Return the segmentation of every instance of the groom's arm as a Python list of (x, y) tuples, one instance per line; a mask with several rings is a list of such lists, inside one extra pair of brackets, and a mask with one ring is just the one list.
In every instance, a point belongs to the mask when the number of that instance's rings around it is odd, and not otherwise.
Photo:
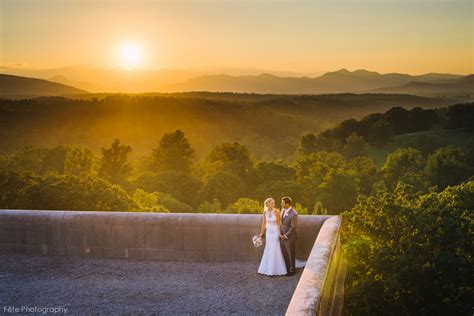
[(296, 232), (298, 223), (298, 215), (296, 215), (291, 218), (291, 224), (290, 229), (286, 232), (288, 233), (284, 234), (285, 238), (288, 239)]

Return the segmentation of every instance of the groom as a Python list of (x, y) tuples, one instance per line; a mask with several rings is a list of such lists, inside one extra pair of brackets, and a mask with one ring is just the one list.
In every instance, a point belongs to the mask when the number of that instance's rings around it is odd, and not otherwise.
[(297, 233), (298, 215), (296, 211), (292, 208), (292, 201), (290, 197), (284, 197), (281, 199), (282, 215), (281, 225), (280, 240), (280, 244), (283, 254), (288, 273), (289, 276), (295, 274), (296, 270), (295, 265), (295, 256)]

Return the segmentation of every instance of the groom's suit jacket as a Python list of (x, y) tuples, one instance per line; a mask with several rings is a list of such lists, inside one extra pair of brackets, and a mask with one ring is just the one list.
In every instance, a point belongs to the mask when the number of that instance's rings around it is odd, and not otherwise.
[[(296, 239), (297, 235), (298, 215), (296, 211), (292, 208), (286, 211), (288, 212), (287, 213), (284, 220), (282, 216), (281, 228), (281, 232), (282, 234), (287, 236), (289, 240), (293, 235)], [(283, 217), (283, 213), (282, 211), (282, 215)]]

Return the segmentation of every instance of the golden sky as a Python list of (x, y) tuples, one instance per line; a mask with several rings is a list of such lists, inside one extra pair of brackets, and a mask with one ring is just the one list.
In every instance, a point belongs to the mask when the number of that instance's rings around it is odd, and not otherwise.
[(50, 68), (77, 65), (90, 65), (99, 67), (162, 68), (196, 68), (219, 67), (271, 69), (308, 73), (319, 73), (343, 68), (352, 69), (362, 68), (380, 72), (401, 72), (415, 74), (431, 72), (444, 72), (466, 74), (474, 72), (474, 23), (473, 0), (406, 0), (340, 1), (336, 0), (290, 1), (177, 1), (53, 0), (0, 0), (1, 6), (0, 25), (1, 29), (0, 56), (2, 66), (20, 65), (36, 68)]

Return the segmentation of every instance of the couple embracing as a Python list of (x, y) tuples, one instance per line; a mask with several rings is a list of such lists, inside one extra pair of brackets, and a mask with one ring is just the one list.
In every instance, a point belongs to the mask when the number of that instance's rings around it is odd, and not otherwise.
[(296, 260), (295, 255), (297, 234), (298, 216), (297, 212), (292, 207), (292, 201), (290, 197), (283, 197), (281, 201), (282, 212), (275, 208), (275, 202), (273, 198), (266, 199), (264, 203), (263, 220), (261, 230), (260, 237), (265, 238), (265, 246), (262, 258), (258, 270), (258, 274), (271, 275), (293, 275), (297, 271), (295, 266)]

